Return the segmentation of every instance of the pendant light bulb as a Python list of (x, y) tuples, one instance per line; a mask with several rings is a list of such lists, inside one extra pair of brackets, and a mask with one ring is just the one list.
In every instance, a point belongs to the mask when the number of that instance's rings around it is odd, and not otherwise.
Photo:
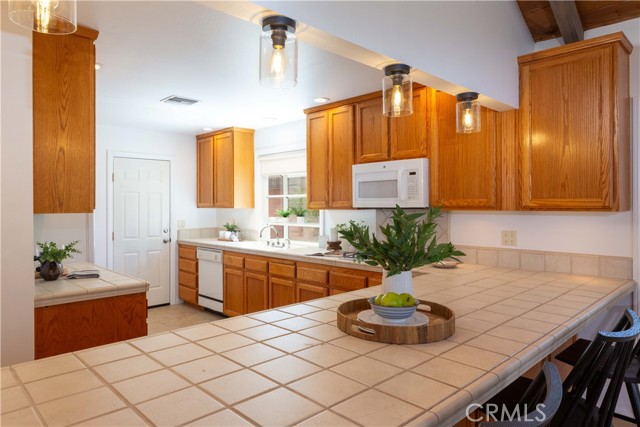
[(413, 108), (412, 82), (409, 74), (410, 70), (410, 66), (403, 64), (392, 64), (384, 68), (385, 76), (383, 79), (383, 112), (385, 116), (394, 117), (400, 117), (412, 114)]
[(466, 92), (457, 95), (456, 114), (456, 133), (471, 133), (480, 132), (481, 128), (481, 108), (479, 102), (477, 101), (478, 93), (474, 92)]
[(295, 33), (296, 24), (294, 20), (283, 16), (271, 16), (263, 19), (262, 23), (263, 27), (260, 45), (260, 84), (267, 87), (278, 88), (290, 88), (296, 86), (297, 82), (297, 39)]
[(49, 34), (69, 34), (75, 32), (77, 28), (76, 0), (9, 0), (9, 16), (10, 20), (20, 26), (37, 32)]

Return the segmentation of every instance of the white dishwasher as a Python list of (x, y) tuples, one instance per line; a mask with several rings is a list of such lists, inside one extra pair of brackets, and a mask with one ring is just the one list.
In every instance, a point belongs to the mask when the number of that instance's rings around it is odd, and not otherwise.
[(219, 313), (223, 313), (223, 276), (222, 251), (214, 249), (197, 247), (198, 271), (198, 287), (199, 291), (198, 300), (199, 305)]

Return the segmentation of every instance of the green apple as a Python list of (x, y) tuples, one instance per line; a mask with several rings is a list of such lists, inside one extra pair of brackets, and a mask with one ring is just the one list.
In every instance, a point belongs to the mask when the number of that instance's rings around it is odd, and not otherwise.
[(400, 296), (397, 293), (393, 292), (386, 292), (382, 297), (380, 301), (380, 305), (390, 307), (402, 307), (403, 305), (403, 301)]
[(384, 294), (380, 294), (375, 298), (374, 303), (376, 305), (381, 305), (381, 300)]
[(399, 295), (403, 302), (403, 306), (408, 307), (410, 307), (416, 305), (416, 303), (415, 299), (412, 294), (407, 293), (403, 293)]

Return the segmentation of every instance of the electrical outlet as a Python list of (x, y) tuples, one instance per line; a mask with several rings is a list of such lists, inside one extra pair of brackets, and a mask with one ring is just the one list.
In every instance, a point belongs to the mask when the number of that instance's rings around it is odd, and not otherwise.
[(502, 246), (517, 246), (517, 231), (513, 230), (504, 230), (502, 231), (501, 232), (502, 242)]
[(186, 221), (184, 220), (177, 220), (177, 228), (181, 229), (186, 227)]

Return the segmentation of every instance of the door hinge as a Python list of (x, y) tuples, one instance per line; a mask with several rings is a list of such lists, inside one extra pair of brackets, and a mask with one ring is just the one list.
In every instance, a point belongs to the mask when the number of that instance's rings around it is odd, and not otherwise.
[(113, 175), (115, 175), (113, 171), (112, 174), (112, 182), (115, 182), (115, 176)]
[(112, 240), (113, 242), (115, 240), (114, 235), (115, 237), (115, 233), (113, 232), (112, 232)]

